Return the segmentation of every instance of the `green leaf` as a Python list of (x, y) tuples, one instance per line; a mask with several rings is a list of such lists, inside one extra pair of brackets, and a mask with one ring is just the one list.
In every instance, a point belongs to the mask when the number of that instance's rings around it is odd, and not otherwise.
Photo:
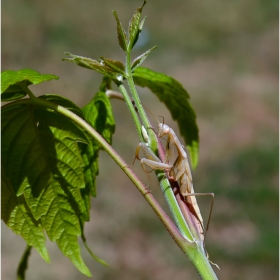
[(79, 144), (81, 154), (84, 165), (84, 172), (85, 188), (81, 189), (81, 191), (82, 197), (84, 202), (85, 210), (81, 215), (82, 222), (91, 220), (90, 219), (91, 197), (92, 196), (96, 197), (96, 178), (99, 172), (98, 163), (98, 156), (99, 148), (98, 144), (93, 141), (92, 140), (92, 144), (88, 146), (80, 143)]
[(84, 116), (82, 110), (75, 104), (70, 100), (66, 98), (59, 95), (53, 94), (47, 94), (45, 95), (40, 96), (37, 98), (43, 99), (52, 103), (62, 106), (67, 109), (71, 111), (80, 117), (84, 119)]
[[(101, 147), (93, 138), (91, 141), (91, 145), (86, 145), (82, 143), (79, 143), (81, 153), (84, 163), (84, 172), (85, 182), (86, 186), (81, 191), (85, 206), (86, 210), (81, 216), (82, 239), (86, 248), (90, 254), (95, 260), (104, 265), (108, 266), (104, 260), (98, 258), (90, 249), (86, 243), (86, 240), (83, 232), (84, 222), (89, 221), (90, 217), (89, 218), (91, 200), (91, 196), (96, 196), (96, 177), (99, 171), (98, 166), (98, 159), (99, 151)], [(104, 92), (99, 91), (87, 105), (83, 107), (83, 111), (85, 116), (86, 121), (100, 133), (107, 141), (107, 142), (111, 143), (112, 139), (112, 135), (115, 129), (115, 125), (110, 101)], [(104, 80), (103, 83), (101, 87), (105, 86), (104, 85)]]
[(141, 33), (142, 30), (147, 17), (146, 15), (140, 23), (139, 26), (139, 30)]
[(112, 81), (109, 77), (103, 76), (102, 81), (100, 85), (99, 90), (105, 92), (110, 89), (112, 89), (111, 83)]
[(110, 145), (112, 141), (112, 134), (114, 133), (115, 129), (115, 124), (111, 105), (110, 101), (104, 92), (99, 91), (94, 97), (87, 105), (82, 108), (86, 121), (100, 133), (105, 139)]
[[(26, 203), (23, 195), (17, 197), (16, 195), (10, 181), (6, 176), (2, 165), (1, 180), (1, 218), (5, 223), (14, 233), (23, 237), (29, 246), (33, 246), (38, 252), (45, 261), (49, 263), (50, 261), (48, 252), (45, 244), (46, 240), (42, 226), (40, 222), (35, 220), (32, 214), (30, 209)], [(4, 140), (2, 137), (2, 144)]]
[(80, 253), (80, 249), (79, 245), (77, 241), (77, 237), (75, 235), (68, 232), (62, 230), (62, 232), (59, 239), (56, 241), (60, 249), (63, 253), (63, 254), (69, 258), (72, 262), (80, 271), (81, 272), (87, 276), (90, 277), (92, 276), (88, 268), (85, 264), (81, 257)]
[(127, 51), (127, 44), (126, 33), (123, 27), (122, 26), (117, 14), (116, 11), (113, 11), (113, 13), (117, 23), (117, 29), (118, 41), (121, 48), (125, 51)]
[(8, 101), (17, 100), (23, 98), (27, 94), (26, 90), (25, 90), (27, 86), (32, 85), (38, 84), (45, 81), (49, 81), (54, 79), (58, 80), (58, 76), (47, 74), (41, 74), (31, 69), (24, 69), (17, 71), (9, 70), (1, 72), (1, 101)]
[[(87, 105), (83, 107), (83, 111), (86, 121), (100, 133), (107, 142), (111, 144), (112, 140), (112, 135), (115, 130), (115, 124), (111, 104), (108, 98), (104, 92), (99, 91), (94, 97)], [(96, 186), (95, 181), (98, 174), (98, 152), (101, 147), (93, 138), (91, 145), (80, 144), (81, 153), (84, 163), (85, 179), (86, 187), (82, 191), (83, 196), (86, 207), (86, 209), (90, 210), (90, 195), (96, 196)], [(88, 221), (89, 220), (89, 211), (85, 211), (88, 215), (84, 215), (84, 220)]]
[(18, 268), (17, 273), (17, 280), (24, 280), (25, 278), (25, 273), (28, 267), (28, 260), (31, 252), (32, 246), (27, 245), (26, 249), (23, 255)]
[(134, 82), (138, 85), (142, 87), (147, 87), (154, 93), (155, 93), (159, 100), (165, 104), (169, 110), (174, 120), (176, 120), (178, 124), (180, 130), (180, 134), (184, 137), (188, 150), (189, 149), (191, 161), (193, 168), (197, 167), (198, 159), (199, 144), (198, 127), (196, 121), (196, 116), (194, 110), (191, 105), (189, 101), (189, 95), (179, 82), (172, 78), (164, 74), (153, 71), (147, 68), (140, 67), (135, 70), (133, 74)]
[[(80, 188), (85, 188), (83, 165), (77, 142), (88, 143), (87, 136), (69, 119), (55, 112), (42, 108), (37, 108), (30, 104), (21, 106), (8, 106), (6, 111), (4, 106), (2, 110), (2, 165), (15, 195), (25, 200), (35, 220), (40, 220), (43, 227), (51, 240), (56, 242), (64, 255), (68, 257), (81, 272), (90, 277), (90, 273), (80, 256), (80, 250), (77, 238), (81, 233), (79, 217), (85, 210)], [(26, 217), (23, 217), (21, 223), (25, 222)]]
[(101, 57), (103, 63), (108, 67), (124, 76), (126, 75), (125, 73), (125, 69), (124, 65), (120, 61), (114, 60), (107, 58)]
[[(86, 239), (83, 232), (84, 221), (89, 221), (90, 203), (91, 195), (96, 197), (96, 188), (95, 186), (96, 182), (95, 178), (98, 174), (98, 152), (100, 148), (97, 142), (90, 138), (90, 145), (86, 145), (82, 143), (78, 143), (82, 150), (86, 151), (82, 155), (84, 166), (85, 188), (81, 188), (81, 193), (85, 206), (85, 211), (81, 215), (81, 225), (82, 235), (81, 235), (84, 245), (92, 257), (97, 261), (103, 265), (108, 266), (108, 264), (103, 260), (94, 255), (86, 243)], [(103, 107), (99, 105), (100, 102), (105, 103), (106, 111), (107, 109), (106, 115), (109, 115), (108, 119), (105, 120), (105, 122), (113, 124), (113, 126), (105, 126), (99, 125), (99, 131), (102, 135), (103, 130), (107, 132), (103, 136), (108, 136), (108, 132), (114, 128), (114, 122), (113, 118), (111, 105), (106, 95), (102, 92), (97, 94), (93, 99), (95, 101), (91, 104), (92, 100), (86, 107), (86, 111), (88, 120), (92, 122), (91, 124), (97, 126), (98, 122), (93, 121), (91, 117), (93, 112), (97, 116), (102, 116)], [(70, 110), (79, 116), (84, 118), (83, 111), (72, 102), (67, 99), (57, 95), (46, 95), (39, 97), (48, 101), (62, 106)]]
[(142, 64), (147, 57), (150, 53), (150, 52), (156, 48), (158, 47), (156, 46), (153, 47), (141, 55), (139, 56), (135, 59), (133, 61), (131, 64), (131, 70), (133, 71)]
[(82, 235), (81, 235), (83, 243), (89, 253), (93, 259), (100, 263), (101, 264), (105, 266), (109, 267), (109, 266), (106, 261), (103, 260), (97, 257), (91, 250), (87, 244), (86, 239), (84, 235), (84, 232), (82, 232)]
[[(141, 32), (144, 22), (144, 20), (141, 24), (141, 27), (140, 24), (140, 21), (142, 10), (146, 3), (146, 1), (144, 1), (141, 7), (137, 8), (137, 9), (134, 13), (129, 23), (128, 32), (128, 49), (131, 50), (137, 41), (139, 36), (140, 31)], [(140, 28), (138, 27), (140, 26)]]
[(70, 53), (66, 52), (65, 53), (65, 54), (70, 56), (70, 58), (65, 58), (61, 59), (64, 61), (68, 61), (76, 64), (82, 67), (89, 69), (94, 70), (102, 74), (103, 75), (107, 76), (115, 81), (122, 81), (122, 76), (117, 72), (113, 69), (105, 65), (104, 65), (98, 61), (90, 58), (74, 55)]

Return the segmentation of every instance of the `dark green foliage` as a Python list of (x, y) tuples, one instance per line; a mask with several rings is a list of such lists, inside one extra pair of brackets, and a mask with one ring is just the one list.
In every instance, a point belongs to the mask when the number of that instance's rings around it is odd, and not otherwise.
[[(95, 255), (87, 245), (83, 230), (84, 226), (84, 222), (90, 220), (90, 216), (89, 216), (91, 204), (90, 201), (91, 196), (96, 197), (96, 177), (99, 171), (98, 166), (98, 157), (99, 151), (101, 147), (95, 139), (91, 139), (91, 145), (86, 145), (82, 143), (79, 143), (80, 150), (84, 164), (84, 172), (85, 188), (81, 190), (81, 192), (86, 210), (81, 216), (82, 239), (86, 248), (91, 256), (97, 261), (103, 265), (108, 266), (106, 262)], [(113, 116), (110, 102), (104, 92), (99, 91), (89, 103), (82, 108), (86, 121), (93, 127), (95, 127), (98, 132), (106, 139), (108, 143), (112, 144), (112, 135), (115, 130), (115, 124)]]
[(25, 278), (25, 273), (28, 267), (28, 260), (31, 253), (32, 246), (27, 245), (26, 249), (23, 255), (18, 268), (17, 273), (17, 280), (24, 280)]
[[(49, 256), (45, 244), (44, 230), (52, 242), (56, 242), (63, 254), (69, 258), (81, 272), (89, 276), (91, 275), (80, 255), (80, 249), (77, 237), (82, 235), (84, 243), (83, 227), (84, 221), (89, 221), (90, 201), (91, 195), (96, 196), (95, 181), (98, 171), (98, 151), (101, 147), (70, 119), (52, 110), (32, 102), (33, 99), (27, 99), (22, 101), (8, 104), (2, 108), (2, 140), (1, 153), (2, 167), (1, 212), (3, 221), (17, 234), (21, 235), (26, 241), (28, 245), (34, 247), (45, 260), (49, 262)], [(114, 129), (114, 121), (109, 101), (103, 92), (99, 92), (87, 106), (82, 110), (71, 101), (58, 95), (46, 95), (38, 97), (51, 105), (63, 106), (81, 118), (85, 119), (102, 134), (107, 141), (111, 142)], [(29, 254), (25, 254), (19, 273), (20, 277), (24, 277), (24, 271), (27, 267), (27, 258)], [(18, 83), (18, 80), (13, 79), (9, 82), (6, 74), (6, 84), (13, 86), (12, 82)], [(95, 256), (85, 244), (91, 255), (103, 264), (107, 264)], [(30, 79), (36, 84), (44, 79)], [(38, 73), (39, 77), (47, 77)], [(24, 71), (29, 73), (33, 71)]]
[[(100, 90), (94, 97), (87, 105), (83, 107), (83, 111), (86, 121), (96, 129), (104, 138), (107, 142), (111, 144), (112, 140), (112, 135), (115, 130), (115, 125), (110, 102), (105, 93)], [(85, 189), (82, 190), (83, 200), (84, 198), (85, 205), (88, 210), (84, 216), (84, 220), (88, 221), (89, 219), (90, 199), (90, 195), (96, 196), (96, 187), (95, 180), (98, 173), (98, 152), (101, 147), (93, 138), (91, 141), (91, 145), (79, 144), (82, 156), (84, 163), (85, 185), (86, 183)]]
[(43, 99), (50, 102), (64, 107), (71, 111), (77, 115), (82, 118), (84, 118), (83, 112), (82, 111), (78, 106), (68, 99), (59, 95), (51, 94), (46, 94), (48, 95), (43, 95), (38, 97), (38, 98)]
[[(31, 223), (27, 217), (33, 221), (33, 226), (45, 230), (51, 240), (56, 242), (64, 254), (69, 257), (72, 261), (84, 274), (91, 275), (81, 258), (77, 237), (81, 234), (79, 219), (79, 214), (85, 211), (80, 189), (84, 187), (83, 163), (79, 151), (77, 141), (88, 143), (86, 135), (64, 116), (39, 108), (35, 108), (32, 104), (3, 110), (2, 115), (2, 164), (5, 174), (9, 180), (9, 190), (15, 201), (14, 209), (22, 207), (24, 201), (26, 215), (16, 212), (15, 218), (6, 208), (2, 208), (2, 217), (8, 226), (18, 234), (24, 235), (29, 228)], [(46, 242), (39, 241), (35, 246), (28, 241), (28, 244), (34, 246), (39, 252)], [(25, 223), (27, 228), (21, 232), (16, 230), (20, 223)], [(2, 194), (2, 204), (7, 204), (11, 198)]]
[(1, 101), (11, 101), (20, 99), (24, 97), (27, 93), (26, 88), (30, 85), (35, 85), (45, 81), (48, 81), (54, 79), (58, 80), (58, 76), (47, 74), (41, 74), (31, 69), (23, 69), (19, 71), (8, 70), (3, 72), (1, 76)]
[(193, 168), (197, 167), (198, 160), (199, 142), (198, 131), (198, 127), (196, 121), (196, 116), (194, 110), (189, 102), (189, 95), (179, 82), (172, 78), (162, 73), (159, 73), (144, 67), (140, 67), (135, 70), (133, 74), (134, 82), (138, 85), (142, 87), (148, 87), (167, 107), (172, 115), (173, 119), (177, 121), (179, 126), (181, 135), (184, 137), (187, 146), (190, 152), (190, 155)]
[[(2, 166), (1, 177), (1, 217), (8, 227), (9, 227), (17, 234), (21, 235), (25, 240), (29, 246), (33, 246), (38, 252), (41, 256), (46, 262), (50, 262), (49, 255), (45, 245), (45, 241), (46, 241), (42, 226), (40, 222), (35, 220), (23, 196), (17, 196), (14, 191), (12, 185), (6, 175)], [(2, 141), (3, 144), (3, 138)]]

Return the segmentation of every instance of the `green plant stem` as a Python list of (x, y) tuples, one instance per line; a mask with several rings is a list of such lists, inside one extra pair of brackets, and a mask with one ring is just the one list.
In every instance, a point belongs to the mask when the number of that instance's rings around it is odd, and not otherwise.
[[(164, 171), (157, 170), (156, 173), (162, 189), (164, 195), (173, 217), (176, 224), (178, 228), (184, 237), (190, 239), (188, 240), (193, 240), (193, 238), (189, 228), (180, 209), (168, 180), (162, 180), (165, 175)], [(146, 128), (151, 127), (151, 123), (147, 117), (138, 95), (133, 79), (131, 68), (131, 59), (130, 52), (127, 52), (126, 59), (126, 76), (131, 93), (136, 105), (141, 119)], [(149, 132), (150, 142), (150, 147), (154, 153), (158, 154), (158, 141), (159, 141), (154, 132), (150, 128)]]
[(125, 102), (126, 103), (134, 121), (138, 135), (139, 139), (141, 139), (141, 141), (144, 141), (142, 134), (141, 128), (141, 124), (138, 117), (137, 112), (136, 112), (134, 107), (126, 90), (126, 89), (123, 84), (120, 84), (119, 87), (119, 89), (121, 92)]
[[(193, 238), (190, 234), (190, 230), (182, 212), (181, 213), (180, 205), (178, 204), (176, 199), (174, 199), (174, 195), (171, 187), (168, 180), (162, 178), (166, 177), (165, 172), (160, 170), (156, 170), (156, 173), (162, 189), (164, 195), (170, 209), (173, 217), (178, 229), (184, 237), (190, 240), (193, 240)], [(137, 113), (136, 115), (135, 110), (130, 101), (130, 99), (124, 86), (121, 84), (119, 87), (122, 93), (122, 95), (124, 99), (128, 105), (128, 107), (132, 114), (138, 133), (139, 135), (139, 131), (140, 127), (138, 123), (141, 125), (138, 118)], [(140, 139), (144, 142), (144, 140), (142, 134), (141, 135)]]
[[(188, 240), (193, 240), (193, 236), (188, 226), (175, 197), (173, 193), (172, 189), (168, 180), (162, 177), (166, 175), (163, 171), (157, 170), (156, 173), (162, 189), (164, 195), (175, 222), (179, 230), (184, 237)], [(192, 250), (187, 249), (184, 251), (189, 257), (194, 264), (200, 275), (203, 279), (217, 279), (217, 278), (205, 254), (204, 246), (203, 242), (199, 241), (196, 245), (196, 249)], [(146, 128), (151, 127), (151, 123), (147, 117), (138, 95), (133, 79), (130, 65), (131, 61), (130, 52), (127, 52), (126, 59), (126, 76), (131, 93), (137, 107), (141, 120)], [(156, 136), (153, 131), (149, 135), (151, 141), (150, 144), (151, 149), (158, 155), (158, 140)]]
[[(126, 54), (126, 76), (130, 91), (134, 100), (140, 116), (141, 120), (145, 127), (146, 128), (151, 127), (151, 123), (147, 117), (141, 102), (138, 95), (133, 79), (132, 73), (131, 70), (131, 55), (129, 50)], [(148, 131), (148, 132), (151, 142), (150, 144), (153, 151), (157, 154), (157, 140), (156, 136), (152, 130)]]
[(197, 243), (195, 249), (190, 248), (186, 249), (188, 250), (188, 256), (191, 261), (194, 265), (198, 272), (201, 278), (205, 280), (219, 280), (214, 272), (212, 267), (209, 262), (209, 259), (206, 257), (204, 247), (202, 242), (198, 242), (200, 243)]
[(194, 240), (188, 225), (186, 222), (176, 199), (173, 199), (174, 195), (171, 187), (169, 181), (164, 173), (156, 170), (156, 174), (160, 183), (161, 188), (173, 217), (176, 224), (179, 230), (183, 236), (187, 239), (192, 241)]
[(21, 86), (23, 90), (24, 91), (28, 93), (29, 97), (33, 100), (38, 99), (36, 97), (30, 90), (27, 86)]
[[(182, 213), (168, 180), (162, 178), (166, 177), (165, 172), (160, 170), (156, 170), (157, 177), (166, 200), (174, 220), (179, 230), (184, 237), (192, 242), (194, 239), (189, 227)], [(131, 94), (134, 100), (138, 110), (141, 120), (146, 128), (151, 127), (151, 123), (147, 117), (138, 95), (133, 79), (131, 68), (131, 56), (129, 50), (126, 55), (126, 76)], [(153, 151), (158, 155), (158, 139), (155, 134), (154, 131), (150, 130), (151, 133), (149, 134), (150, 140), (150, 146)]]

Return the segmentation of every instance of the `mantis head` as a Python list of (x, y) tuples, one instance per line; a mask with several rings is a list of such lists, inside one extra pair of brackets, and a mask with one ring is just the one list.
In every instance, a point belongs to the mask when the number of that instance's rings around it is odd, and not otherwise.
[(170, 129), (169, 126), (163, 123), (159, 123), (158, 126), (158, 137), (161, 137), (166, 134), (169, 134)]

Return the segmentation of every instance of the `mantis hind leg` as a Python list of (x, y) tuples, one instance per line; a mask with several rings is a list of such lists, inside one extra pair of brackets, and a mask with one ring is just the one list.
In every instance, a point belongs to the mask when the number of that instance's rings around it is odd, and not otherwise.
[[(219, 266), (211, 261), (209, 258), (209, 255), (205, 247), (205, 242), (206, 234), (208, 231), (212, 214), (212, 212), (214, 204), (214, 193), (191, 193), (184, 196), (210, 196), (212, 197), (212, 201), (211, 203), (209, 215), (205, 231), (203, 234), (204, 234), (204, 237), (203, 244), (206, 255), (210, 263), (215, 266), (220, 270)], [(203, 225), (200, 220), (200, 219), (198, 219), (201, 224), (203, 231), (204, 229)]]
[[(192, 193), (184, 195), (184, 197), (189, 196), (211, 196), (212, 198), (212, 200), (209, 213), (208, 219), (206, 227), (204, 234), (204, 243), (205, 241), (206, 234), (209, 228), (211, 218), (212, 214), (212, 212), (214, 204), (214, 193)], [(202, 228), (204, 229), (204, 228), (203, 224), (201, 224)], [(201, 223), (203, 223), (200, 220), (199, 218), (200, 223)]]

